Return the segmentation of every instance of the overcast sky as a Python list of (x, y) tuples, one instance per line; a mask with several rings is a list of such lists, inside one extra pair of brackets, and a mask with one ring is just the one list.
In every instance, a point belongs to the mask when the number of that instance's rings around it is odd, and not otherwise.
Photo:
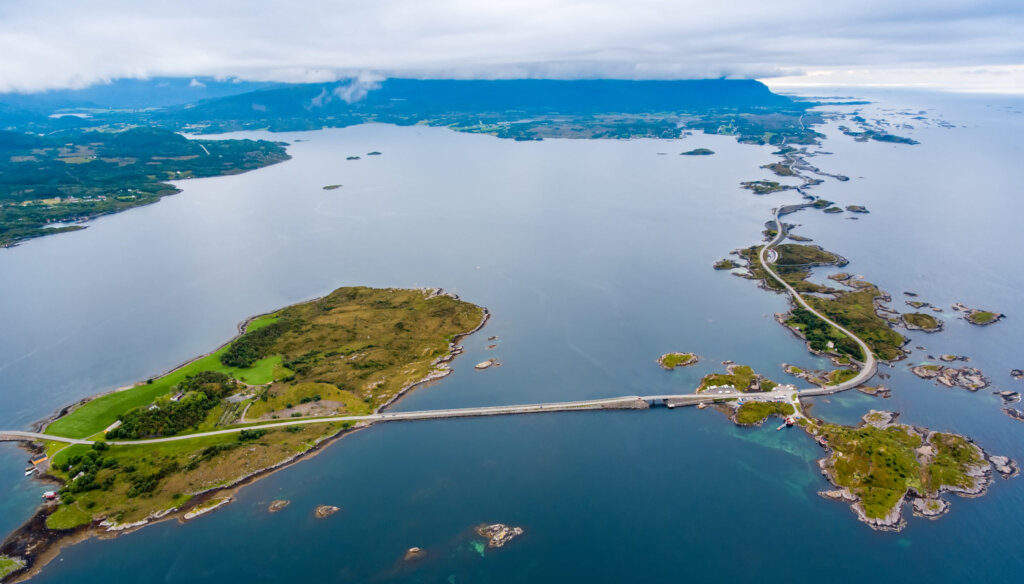
[(728, 76), (759, 78), (776, 88), (812, 85), (910, 85), (949, 89), (1024, 93), (1024, 0), (332, 0), (172, 0), (0, 0), (0, 91), (30, 91), (60, 87), (77, 87), (120, 77), (177, 76), (232, 76), (255, 80), (322, 81), (355, 74), (416, 77), (683, 78)]

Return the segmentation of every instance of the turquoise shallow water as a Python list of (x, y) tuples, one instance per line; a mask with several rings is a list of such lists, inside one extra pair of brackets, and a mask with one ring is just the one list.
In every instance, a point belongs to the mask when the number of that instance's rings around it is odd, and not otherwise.
[[(373, 125), (272, 137), (292, 142), (293, 161), (245, 175), (182, 183), (185, 192), (149, 207), (98, 220), (86, 231), (46, 238), (0, 253), (0, 425), (24, 427), (74, 399), (147, 377), (221, 344), (244, 317), (350, 285), (442, 286), (490, 309), (494, 317), (455, 363), (456, 373), (400, 402), (402, 410), (686, 390), (728, 358), (782, 379), (779, 362), (822, 366), (770, 316), (786, 307), (785, 299), (709, 267), (731, 249), (755, 243), (772, 206), (797, 199), (789, 194), (759, 198), (737, 188), (739, 181), (766, 178), (772, 149), (739, 145), (727, 137), (693, 136), (681, 141), (562, 141), (518, 143), (433, 129)], [(835, 581), (1011, 581), (1021, 568), (1023, 480), (998, 481), (984, 499), (955, 500), (951, 514), (937, 522), (913, 520), (901, 535), (872, 533), (845, 507), (816, 497), (826, 484), (816, 470), (817, 447), (801, 433), (735, 428), (716, 412), (685, 409), (406, 423), (359, 431), (312, 458), (244, 489), (234, 504), (186, 525), (165, 522), (113, 541), (91, 541), (71, 547), (37, 579), (41, 582), (349, 582), (792, 581), (827, 575)], [(875, 106), (855, 108), (915, 125), (898, 131), (922, 141), (918, 147), (855, 143), (831, 126), (816, 166), (852, 177), (818, 186), (819, 194), (843, 204), (864, 204), (873, 212), (858, 219), (807, 213), (792, 216), (801, 233), (853, 260), (847, 270), (865, 274), (902, 302), (901, 291), (912, 290), (940, 306), (959, 301), (1006, 312), (1011, 318), (983, 330), (952, 319), (941, 335), (910, 335), (929, 352), (965, 352), (1003, 388), (1014, 387), (1006, 372), (1021, 365), (1022, 275), (1007, 266), (1019, 265), (1021, 200), (1015, 196), (1021, 117), (1006, 101), (889, 95)], [(908, 422), (969, 433), (990, 450), (1024, 460), (1023, 425), (1001, 415), (994, 396), (936, 388), (912, 376), (901, 363), (891, 370), (892, 400), (848, 394), (815, 401), (817, 414), (852, 423), (870, 407), (897, 408)], [(21, 478), (22, 451), (0, 446), (0, 529), (9, 530), (30, 516), (41, 486)], [(471, 526), (493, 520), (524, 526), (527, 534), (501, 550), (479, 550)], [(666, 374), (653, 363), (658, 354), (673, 350), (697, 351), (705, 360), (693, 368)], [(957, 124), (951, 129), (900, 118), (904, 103)], [(316, 504), (338, 504), (343, 512), (321, 522), (311, 518)], [(405, 565), (400, 558), (411, 545), (428, 550), (425, 561)], [(493, 355), (502, 368), (476, 373), (470, 365)], [(273, 498), (291, 499), (291, 506), (271, 516), (264, 509)], [(680, 157), (678, 151), (710, 146), (715, 157)], [(501, 336), (496, 353), (483, 350), (489, 335)], [(384, 156), (345, 161), (375, 149)]]

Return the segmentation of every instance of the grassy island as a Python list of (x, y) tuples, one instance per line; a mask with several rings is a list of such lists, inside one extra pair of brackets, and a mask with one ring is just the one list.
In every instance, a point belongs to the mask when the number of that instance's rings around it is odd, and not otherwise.
[(706, 148), (696, 148), (679, 154), (689, 156), (699, 156), (712, 155), (716, 153), (713, 150)]
[(935, 519), (947, 510), (950, 504), (940, 497), (949, 491), (969, 498), (982, 494), (991, 481), (992, 469), (1008, 479), (1019, 471), (1016, 463), (1004, 457), (990, 457), (967, 437), (948, 433), (932, 432), (927, 429), (896, 423), (896, 413), (872, 410), (864, 416), (860, 425), (854, 427), (825, 422), (801, 412), (800, 403), (749, 400), (739, 405), (732, 404), (730, 419), (739, 426), (759, 425), (771, 416), (794, 417), (797, 426), (813, 437), (827, 453), (818, 463), (827, 478), (838, 489), (820, 492), (823, 497), (848, 503), (861, 520), (876, 530), (899, 531), (906, 525), (902, 515), (904, 504), (912, 501), (915, 514)]
[[(323, 298), (295, 305), (251, 321), (242, 335), (220, 349), (162, 377), (89, 401), (50, 424), (45, 432), (70, 437), (103, 439), (120, 441), (180, 435), (248, 425), (252, 422), (372, 413), (421, 380), (443, 376), (449, 370), (444, 363), (452, 357), (453, 340), (479, 327), (486, 313), (479, 307), (435, 291), (360, 288), (342, 288)], [(352, 423), (328, 422), (255, 430), (154, 444), (48, 445), (53, 460), (48, 474), (63, 482), (59, 504), (47, 510), (46, 525), (52, 529), (67, 529), (100, 520), (120, 524), (143, 521), (157, 513), (189, 507), (189, 500), (296, 457)]]
[(813, 420), (806, 428), (810, 434), (817, 437), (831, 451), (823, 466), (828, 477), (835, 485), (846, 492), (845, 500), (850, 501), (861, 519), (877, 529), (897, 530), (902, 527), (901, 508), (907, 497), (922, 498), (925, 502), (935, 500), (942, 492), (951, 491), (970, 496), (983, 492), (988, 483), (989, 463), (981, 449), (964, 436), (933, 432), (903, 424), (895, 424), (892, 413), (872, 411), (865, 415), (862, 425), (855, 428)]
[(753, 425), (761, 423), (769, 417), (773, 415), (784, 417), (789, 416), (795, 413), (795, 409), (792, 404), (780, 402), (754, 401), (749, 401), (740, 405), (735, 412), (734, 419), (735, 423), (742, 425)]
[(167, 181), (198, 177), (206, 177), (235, 174), (290, 159), (282, 144), (263, 140), (191, 140), (173, 132), (156, 128), (138, 127), (119, 132), (68, 130), (45, 136), (0, 131), (0, 247), (38, 236), (84, 228), (78, 222), (100, 215), (114, 213), (155, 202), (164, 196), (180, 192)]
[(933, 316), (923, 313), (908, 313), (901, 316), (903, 322), (910, 330), (922, 330), (926, 332), (936, 332), (942, 328), (942, 323)]
[(845, 207), (847, 211), (855, 213), (870, 213), (865, 206), (859, 205), (848, 205)]
[[(797, 244), (777, 245), (778, 257), (773, 269), (799, 293), (816, 293), (803, 297), (811, 306), (842, 326), (847, 328), (866, 342), (881, 360), (896, 360), (906, 356), (902, 348), (907, 340), (892, 328), (887, 320), (876, 313), (876, 301), (887, 296), (870, 282), (851, 278), (848, 274), (835, 274), (829, 278), (848, 286), (850, 290), (834, 289), (807, 281), (811, 267), (825, 265), (846, 266), (846, 259), (819, 247)], [(795, 307), (783, 322), (794, 331), (804, 337), (813, 351), (831, 354), (841, 361), (851, 358), (861, 361), (864, 357), (858, 345), (839, 330), (827, 324), (803, 308)], [(758, 258), (760, 245), (741, 250), (740, 255), (748, 261), (750, 277), (761, 281), (766, 288), (781, 291), (782, 287), (761, 268)]]
[(677, 353), (668, 353), (661, 356), (658, 361), (659, 365), (660, 365), (667, 370), (671, 370), (677, 367), (684, 367), (692, 365), (698, 362), (699, 358), (693, 353)]
[(734, 260), (726, 258), (716, 261), (712, 267), (716, 270), (729, 270), (740, 267)]
[(775, 192), (786, 190), (792, 188), (781, 184), (775, 181), (761, 180), (753, 181), (742, 182), (741, 187), (745, 189), (750, 190), (759, 195), (768, 194)]
[[(819, 266), (844, 266), (849, 262), (843, 257), (825, 250), (818, 246), (786, 243), (778, 245), (774, 248), (777, 253), (777, 257), (773, 267), (780, 277), (799, 292), (829, 293), (834, 291), (834, 289), (807, 281), (812, 267)], [(754, 246), (740, 251), (740, 256), (745, 259), (750, 267), (750, 277), (762, 280), (765, 286), (774, 290), (783, 290), (781, 286), (762, 269), (758, 257), (762, 246)]]
[(776, 162), (760, 166), (760, 168), (769, 170), (779, 176), (786, 177), (795, 176), (796, 174), (790, 166), (783, 163)]
[(972, 324), (981, 325), (987, 325), (995, 322), (1002, 318), (1002, 314), (990, 311), (978, 310), (969, 310), (967, 313), (965, 318)]

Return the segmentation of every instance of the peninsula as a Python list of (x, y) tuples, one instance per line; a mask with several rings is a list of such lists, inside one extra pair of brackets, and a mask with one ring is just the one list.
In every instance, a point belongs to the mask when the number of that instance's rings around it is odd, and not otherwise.
[[(160, 519), (178, 517), (226, 501), (230, 489), (295, 460), (356, 425), (351, 421), (300, 423), (303, 418), (369, 414), (380, 410), (420, 383), (445, 376), (451, 371), (447, 363), (459, 353), (458, 340), (482, 327), (488, 315), (484, 309), (437, 290), (376, 289), (355, 287), (339, 289), (322, 298), (295, 305), (246, 321), (243, 334), (217, 350), (160, 377), (86, 401), (66, 411), (46, 426), (44, 433), (82, 444), (48, 441), (41, 446), (48, 459), (38, 466), (45, 479), (59, 483), (54, 500), (45, 504), (29, 522), (7, 539), (0, 550), (5, 565), (35, 571), (52, 558), (64, 541), (78, 540), (91, 535), (124, 533)], [(294, 420), (295, 424), (254, 429), (259, 421)]]

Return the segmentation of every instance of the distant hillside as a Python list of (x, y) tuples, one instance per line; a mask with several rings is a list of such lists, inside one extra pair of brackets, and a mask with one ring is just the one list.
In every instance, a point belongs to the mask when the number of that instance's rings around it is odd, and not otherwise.
[(566, 114), (675, 112), (715, 109), (751, 110), (792, 106), (790, 98), (774, 94), (763, 84), (754, 80), (694, 80), (672, 81), (581, 80), (573, 81), (545, 80), (432, 80), (388, 79), (359, 100), (349, 104), (342, 97), (353, 90), (349, 83), (291, 85), (205, 101), (194, 107), (171, 110), (168, 115), (176, 119), (194, 121), (236, 119), (245, 120), (356, 115), (370, 114), (426, 117), (452, 113), (507, 112)]
[(4, 105), (11, 109), (47, 114), (64, 109), (129, 109), (160, 108), (187, 104), (279, 86), (277, 83), (219, 80), (212, 78), (175, 78), (163, 77), (150, 79), (121, 79), (107, 83), (101, 83), (79, 89), (64, 89), (30, 93), (0, 93), (0, 116)]
[[(153, 126), (181, 132), (210, 134), (244, 130), (297, 131), (371, 123), (424, 124), (518, 140), (554, 138), (679, 138), (686, 131), (734, 135), (746, 143), (808, 144), (818, 135), (808, 127), (821, 120), (807, 109), (813, 104), (777, 95), (757, 80), (729, 80), (725, 79), (658, 81), (607, 80), (435, 80), (389, 79), (376, 84), (351, 80), (313, 84), (254, 84), (184, 79), (156, 79), (145, 81), (126, 80), (82, 90), (24, 95), (0, 95), (0, 129), (46, 135), (69, 130), (115, 130), (138, 126)], [(75, 103), (81, 115), (52, 116), (65, 110)], [(82, 113), (85, 103), (98, 107)]]

